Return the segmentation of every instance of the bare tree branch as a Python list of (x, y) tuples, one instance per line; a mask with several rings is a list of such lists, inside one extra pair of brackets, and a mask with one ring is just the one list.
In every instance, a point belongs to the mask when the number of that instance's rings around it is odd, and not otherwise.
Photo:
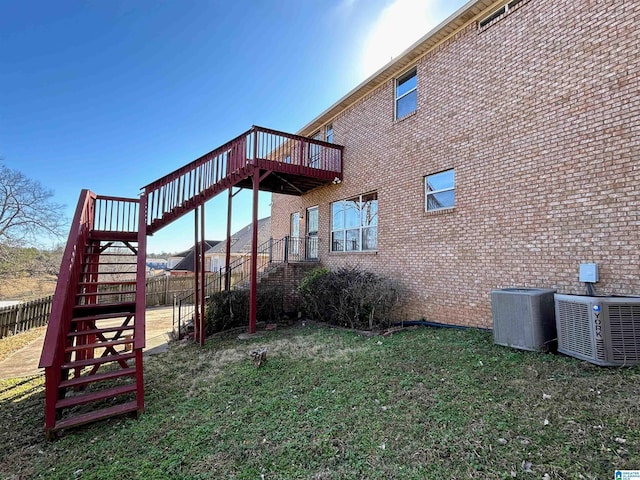
[(50, 189), (45, 188), (40, 182), (30, 179), (20, 172), (0, 164), (0, 250), (4, 247), (14, 247), (37, 246), (42, 244), (44, 237), (49, 238), (53, 237), (62, 238), (66, 224), (64, 216), (64, 206), (52, 201), (53, 193)]
[(62, 249), (60, 248), (50, 252), (42, 248), (54, 241), (61, 240), (67, 225), (64, 215), (64, 206), (52, 201), (53, 193), (37, 181), (28, 178), (21, 172), (11, 169), (0, 163), (0, 278), (23, 274), (36, 275), (57, 273)]

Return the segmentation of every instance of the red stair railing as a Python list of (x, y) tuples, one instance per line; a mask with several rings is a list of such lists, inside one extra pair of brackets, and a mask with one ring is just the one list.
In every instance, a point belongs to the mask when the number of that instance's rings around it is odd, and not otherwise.
[[(145, 256), (146, 235), (144, 218), (139, 209), (145, 206), (145, 199), (140, 200), (112, 197), (101, 197), (86, 189), (81, 192), (72, 223), (62, 260), (39, 366), (45, 369), (45, 430), (54, 429), (56, 418), (56, 403), (58, 399), (58, 386), (61, 381), (61, 367), (64, 361), (67, 336), (69, 332), (79, 285), (83, 272), (84, 259), (91, 234), (99, 231), (124, 234), (138, 242), (138, 272), (142, 271), (142, 280), (138, 279), (134, 348), (141, 350), (145, 343), (144, 326), (145, 270), (144, 266)], [(91, 303), (99, 303), (98, 296), (87, 296)], [(141, 231), (137, 231), (138, 224), (143, 225)], [(140, 261), (143, 267), (140, 271)], [(139, 402), (144, 402), (140, 397)]]
[(148, 199), (147, 226), (159, 226), (150, 230), (156, 230), (162, 226), (157, 224), (165, 219), (165, 215), (173, 213), (169, 221), (203, 203), (206, 199), (201, 197), (216, 186), (225, 183), (232, 185), (232, 174), (237, 172), (248, 163), (247, 152), (247, 140), (253, 130), (249, 130), (238, 137), (182, 167), (145, 186), (144, 191)]
[(75, 302), (75, 296), (82, 268), (84, 253), (83, 248), (86, 244), (93, 224), (94, 216), (95, 194), (85, 189), (81, 193), (72, 224), (62, 261), (53, 301), (52, 307), (39, 366), (41, 368), (47, 368), (53, 365), (55, 357), (62, 352), (67, 333), (68, 323), (63, 320), (70, 320)]
[(45, 427), (48, 431), (55, 426), (56, 414), (56, 403), (58, 395), (58, 386), (61, 380), (61, 371), (60, 367), (64, 358), (65, 341), (68, 333), (76, 299), (75, 295), (82, 272), (84, 249), (93, 225), (94, 218), (95, 194), (86, 189), (81, 192), (63, 256), (42, 352), (39, 367), (45, 369)]
[(104, 232), (133, 233), (138, 233), (139, 211), (139, 201), (135, 199), (107, 196), (96, 196), (95, 219), (93, 225), (93, 230)]
[(248, 166), (256, 166), (267, 170), (274, 169), (280, 172), (313, 176), (319, 172), (331, 172), (334, 177), (342, 178), (342, 146), (255, 126), (239, 136), (184, 166), (145, 186), (143, 190), (148, 199), (147, 225), (149, 234), (153, 233), (163, 226), (196, 207), (201, 205), (221, 191), (232, 186), (252, 173)]

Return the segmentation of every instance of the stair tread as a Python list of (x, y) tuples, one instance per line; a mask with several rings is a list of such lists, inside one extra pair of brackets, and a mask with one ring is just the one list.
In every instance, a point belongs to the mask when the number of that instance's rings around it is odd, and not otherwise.
[(106, 275), (123, 275), (127, 274), (134, 275), (138, 273), (135, 271), (115, 271), (113, 272), (98, 272), (100, 273), (92, 272), (86, 272), (82, 274), (83, 277), (95, 275), (105, 276)]
[(133, 342), (133, 339), (118, 339), (120, 340), (115, 340), (99, 342), (81, 345), (70, 346), (65, 348), (65, 352), (68, 353), (83, 350), (111, 347), (114, 346), (121, 345)]
[(132, 302), (107, 303), (101, 304), (89, 304), (75, 305), (74, 308), (75, 311), (79, 311), (91, 309), (110, 309), (118, 311), (125, 312), (127, 308), (135, 308), (136, 302), (130, 301)]
[(137, 387), (135, 383), (124, 385), (85, 394), (80, 394), (58, 400), (56, 403), (56, 409), (66, 408), (112, 397), (115, 397), (136, 391)]
[(84, 262), (84, 265), (136, 265), (138, 261), (134, 262), (112, 262), (92, 261), (91, 261)]
[[(109, 256), (110, 257), (136, 257), (136, 254), (135, 254), (129, 250), (128, 249), (126, 253), (113, 253), (104, 251), (100, 252), (87, 252), (87, 254), (92, 255), (97, 255), (101, 257)], [(117, 246), (119, 247), (113, 247), (116, 248), (125, 248), (121, 246)]]
[(136, 284), (136, 280), (128, 280), (124, 281), (104, 281), (90, 282), (84, 281), (78, 282), (78, 285), (97, 285), (95, 286), (104, 285), (132, 285)]
[(136, 401), (131, 401), (103, 409), (90, 412), (73, 417), (69, 417), (58, 421), (52, 429), (55, 431), (82, 425), (96, 421), (131, 412), (136, 411), (138, 407)]
[(138, 233), (136, 232), (125, 232), (105, 230), (93, 230), (88, 237), (92, 240), (117, 241), (121, 240), (132, 241), (137, 241)]
[(136, 375), (136, 366), (132, 367), (126, 368), (111, 371), (99, 374), (89, 375), (82, 376), (60, 382), (59, 388), (64, 388), (88, 384), (100, 381), (109, 380), (125, 376)]
[(71, 319), (71, 322), (92, 321), (96, 321), (116, 318), (120, 318), (124, 317), (133, 316), (133, 312), (117, 312), (111, 313), (98, 315), (94, 315), (79, 317), (75, 317)]
[(134, 294), (137, 292), (135, 291), (114, 291), (112, 292), (100, 292), (80, 293), (76, 294), (76, 297), (81, 297), (94, 295), (97, 296), (118, 295), (130, 294)]
[(117, 332), (125, 330), (134, 330), (135, 326), (133, 325), (121, 325), (119, 326), (92, 329), (86, 330), (81, 330), (69, 332), (67, 336), (70, 337), (74, 337), (82, 335), (92, 335)]
[(102, 364), (119, 361), (124, 361), (135, 358), (135, 352), (131, 352), (133, 353), (128, 353), (115, 355), (111, 354), (96, 358), (69, 362), (62, 364), (61, 369), (65, 369), (80, 368)]

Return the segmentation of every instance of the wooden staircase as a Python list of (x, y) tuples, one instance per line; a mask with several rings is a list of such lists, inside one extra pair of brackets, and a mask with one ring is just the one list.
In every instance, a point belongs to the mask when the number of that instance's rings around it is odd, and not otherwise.
[(142, 350), (144, 346), (145, 248), (146, 236), (140, 236), (137, 230), (140, 200), (97, 196), (87, 191), (83, 191), (63, 260), (63, 266), (58, 283), (40, 366), (46, 369), (45, 433), (50, 439), (60, 431), (117, 415), (134, 412), (141, 413), (144, 408), (144, 394), (142, 360)]
[(138, 199), (99, 196), (85, 189), (81, 192), (62, 261), (39, 366), (45, 369), (45, 433), (50, 439), (59, 431), (117, 415), (134, 412), (139, 414), (144, 410), (142, 352), (145, 345), (146, 271), (146, 237), (189, 212), (196, 210), (219, 193), (235, 187), (254, 189), (254, 223), (257, 223), (257, 190), (300, 195), (318, 186), (342, 178), (342, 146), (254, 126), (248, 131), (231, 141), (144, 187)]

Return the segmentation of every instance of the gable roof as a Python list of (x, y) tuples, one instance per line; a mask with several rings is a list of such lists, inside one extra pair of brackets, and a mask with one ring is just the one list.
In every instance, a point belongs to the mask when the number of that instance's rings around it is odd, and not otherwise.
[[(252, 228), (252, 223), (250, 223), (231, 236), (231, 253), (240, 254), (247, 254), (251, 252)], [(271, 217), (267, 217), (258, 220), (258, 246), (269, 240), (271, 231)], [(226, 254), (226, 239), (211, 248), (205, 254)]]
[(187, 249), (187, 250), (177, 253), (170, 255), (169, 254), (169, 258), (183, 258), (188, 255), (191, 251), (192, 250)]
[(321, 127), (330, 122), (340, 113), (388, 81), (398, 76), (411, 67), (422, 57), (459, 31), (481, 18), (499, 6), (505, 4), (508, 0), (471, 0), (408, 48), (340, 99), (308, 124), (298, 131), (298, 135), (311, 136)]
[[(171, 270), (177, 270), (194, 272), (194, 266), (195, 246), (185, 252), (186, 254), (181, 261), (176, 264)], [(212, 247), (220, 243), (220, 241), (216, 240), (205, 240), (205, 252)]]

